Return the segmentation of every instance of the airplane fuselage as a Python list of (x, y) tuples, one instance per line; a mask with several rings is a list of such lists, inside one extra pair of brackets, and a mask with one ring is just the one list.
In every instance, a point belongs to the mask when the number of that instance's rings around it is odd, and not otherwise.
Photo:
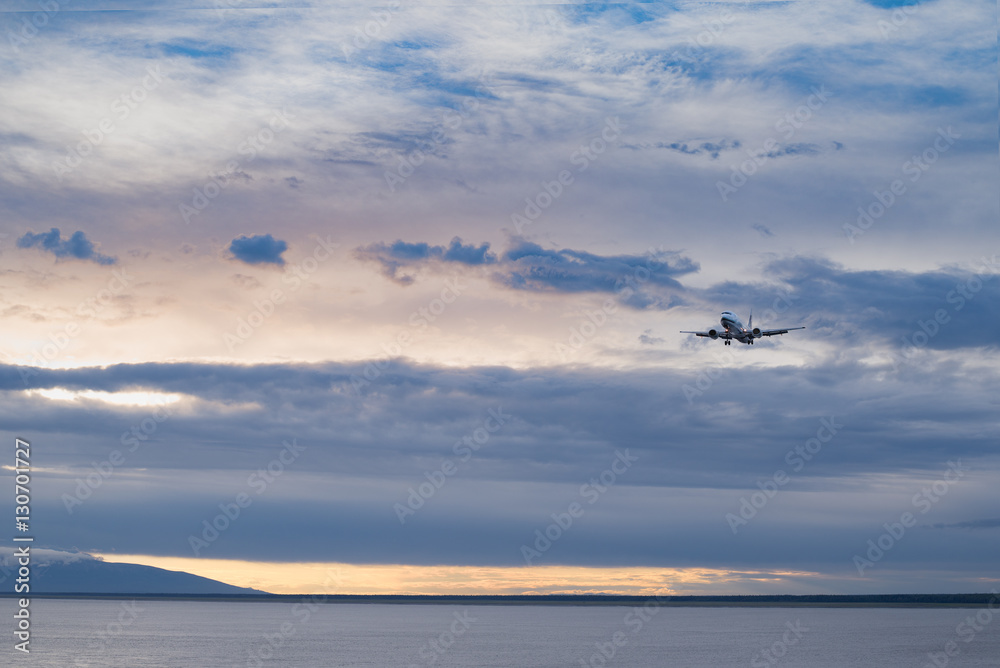
[[(743, 343), (752, 344), (754, 338), (749, 330), (743, 324), (739, 318), (733, 313), (729, 311), (725, 311), (721, 315), (720, 323), (725, 331), (734, 339), (738, 340)], [(728, 345), (730, 341), (728, 339), (724, 342)]]

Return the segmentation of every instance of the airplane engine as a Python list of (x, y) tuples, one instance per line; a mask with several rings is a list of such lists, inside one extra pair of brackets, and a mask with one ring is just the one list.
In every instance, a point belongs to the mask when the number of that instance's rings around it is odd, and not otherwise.
[(718, 338), (718, 334), (717, 330), (713, 329), (710, 329), (708, 333), (709, 335), (713, 340)]
[(753, 336), (759, 338), (761, 335), (761, 330), (758, 328), (753, 328), (752, 332)]

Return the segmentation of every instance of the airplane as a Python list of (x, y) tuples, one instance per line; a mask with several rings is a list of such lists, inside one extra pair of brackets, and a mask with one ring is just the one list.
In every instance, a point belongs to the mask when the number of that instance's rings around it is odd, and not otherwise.
[(685, 331), (679, 332), (694, 334), (701, 337), (709, 337), (714, 340), (720, 338), (724, 340), (725, 345), (730, 345), (733, 339), (749, 345), (753, 345), (754, 339), (776, 335), (781, 335), (793, 330), (804, 329), (806, 327), (798, 327), (768, 330), (763, 330), (752, 327), (752, 309), (746, 328), (736, 315), (730, 311), (722, 312), (721, 319), (722, 331), (711, 329), (707, 332)]

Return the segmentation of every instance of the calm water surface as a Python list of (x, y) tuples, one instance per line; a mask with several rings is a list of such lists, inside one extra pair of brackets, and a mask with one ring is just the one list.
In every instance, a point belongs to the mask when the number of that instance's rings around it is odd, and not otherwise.
[[(11, 598), (0, 600), (7, 627), (0, 665), (152, 668), (156, 667), (277, 666), (314, 667), (523, 667), (546, 668), (589, 666), (712, 668), (742, 666), (922, 668), (931, 664), (930, 652), (949, 667), (1000, 667), (1000, 611), (974, 609), (688, 608), (654, 608), (640, 613), (632, 607), (484, 606), (348, 604), (313, 605), (269, 603), (32, 600), (32, 636), (30, 656), (14, 650), (12, 614), (17, 606)], [(982, 630), (961, 623), (969, 617)]]

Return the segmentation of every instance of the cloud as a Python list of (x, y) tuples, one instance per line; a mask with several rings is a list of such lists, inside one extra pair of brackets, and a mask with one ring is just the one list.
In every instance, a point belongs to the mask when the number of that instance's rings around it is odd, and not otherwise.
[[(152, 409), (92, 402), (75, 405), (26, 394), (14, 368), (0, 366), (0, 419), (14, 431), (32, 430), (43, 443), (57, 431), (67, 446), (49, 452), (46, 493), (32, 510), (44, 532), (35, 540), (92, 550), (191, 556), (187, 538), (239, 493), (251, 492), (246, 477), (271, 462), (292, 438), (304, 449), (210, 549), (210, 556), (258, 559), (393, 563), (404, 552), (409, 563), (517, 564), (520, 545), (580, 496), (580, 487), (609, 467), (619, 449), (639, 458), (545, 557), (544, 562), (601, 565), (774, 565), (845, 570), (852, 549), (862, 549), (887, 516), (913, 508), (910, 498), (958, 457), (977, 474), (932, 512), (974, 518), (994, 498), (998, 472), (990, 432), (998, 383), (995, 372), (969, 378), (964, 370), (915, 369), (905, 374), (834, 358), (805, 367), (722, 364), (706, 355), (715, 384), (691, 404), (684, 399), (683, 385), (698, 386), (702, 369), (639, 368), (608, 373), (599, 369), (479, 367), (451, 368), (391, 360), (377, 379), (355, 391), (351, 379), (365, 376), (365, 363), (223, 365), (206, 363), (132, 364), (72, 369), (38, 369), (37, 386), (119, 391), (134, 388), (185, 395), (153, 430), (142, 431)], [(962, 531), (946, 556), (929, 531), (907, 534), (907, 550), (891, 554), (892, 565), (947, 562), (953, 569), (986, 564), (1000, 537), (995, 531)], [(734, 537), (724, 518), (780, 468), (792, 478), (746, 530)], [(459, 469), (403, 527), (392, 509), (448, 459)], [(127, 461), (70, 516), (61, 500), (117, 448)], [(496, 410), (510, 418), (465, 462), (454, 449)], [(797, 469), (797, 454), (824, 423), (834, 423), (836, 434)], [(133, 453), (121, 444), (134, 424), (144, 438)]]
[[(660, 367), (607, 374), (603, 369), (472, 367), (458, 369), (393, 360), (375, 381), (363, 382), (366, 363), (232, 365), (201, 363), (146, 363), (72, 369), (39, 369), (29, 379), (31, 388), (179, 394), (183, 400), (169, 406), (171, 417), (154, 430), (153, 446), (143, 451), (143, 466), (168, 468), (250, 466), (287, 438), (324, 445), (315, 470), (361, 474), (378, 470), (391, 476), (432, 460), (497, 405), (515, 417), (485, 454), (481, 475), (565, 482), (599, 462), (605, 453), (630, 444), (654, 454), (634, 477), (660, 485), (728, 487), (751, 466), (766, 468), (815, 432), (820, 417), (838, 415), (851, 436), (824, 453), (822, 467), (809, 467), (803, 475), (834, 476), (935, 468), (948, 457), (988, 457), (994, 450), (987, 431), (979, 427), (994, 418), (987, 400), (997, 389), (995, 374), (968, 379), (964, 368), (919, 367), (888, 375), (886, 366), (864, 365), (848, 359), (831, 359), (806, 368), (725, 365), (708, 356), (714, 377), (725, 376), (725, 386), (752, 387), (752, 394), (729, 393), (718, 383), (692, 403), (685, 399), (684, 384), (695, 385), (702, 369)], [(37, 394), (26, 395), (16, 367), (0, 364), (0, 389), (7, 403), (0, 416), (14, 430), (43, 424), (78, 437), (79, 445), (53, 454), (49, 466), (89, 465), (92, 458), (107, 455), (109, 430), (115, 439), (155, 410), (93, 401), (57, 402)], [(702, 418), (718, 410), (734, 410), (734, 419), (720, 423)], [(873, 395), (872, 385), (878, 384), (880, 400), (857, 401)], [(231, 447), (244, 448), (234, 461)], [(963, 420), (969, 429), (954, 429)], [(947, 397), (936, 389), (947, 386)]]
[(457, 236), (448, 247), (431, 245), (424, 242), (412, 243), (397, 241), (392, 244), (377, 243), (356, 249), (355, 256), (365, 261), (374, 261), (381, 265), (383, 274), (400, 284), (409, 285), (415, 280), (413, 274), (401, 274), (403, 269), (414, 271), (422, 267), (452, 263), (468, 266), (489, 266), (493, 268), (490, 278), (497, 286), (520, 291), (563, 293), (617, 293), (624, 303), (636, 308), (668, 307), (667, 292), (683, 289), (681, 284), (672, 277), (697, 271), (698, 264), (676, 253), (655, 251), (644, 256), (636, 255), (603, 256), (573, 249), (548, 249), (519, 237), (512, 238), (509, 248), (499, 257), (489, 251), (490, 243), (464, 245)]
[(243, 274), (236, 273), (229, 278), (238, 286), (243, 289), (248, 290), (260, 287), (260, 282), (255, 277)]
[(722, 152), (740, 149), (741, 141), (722, 138), (714, 141), (697, 140), (677, 141), (669, 143), (663, 142), (640, 144), (628, 144), (623, 147), (634, 150), (657, 149), (665, 149), (688, 155), (697, 155), (706, 154), (713, 160), (718, 159)]
[(866, 3), (879, 8), (885, 9), (889, 9), (907, 6), (919, 5), (924, 0), (862, 0)]
[(432, 245), (423, 242), (411, 243), (398, 240), (390, 244), (379, 242), (355, 249), (355, 257), (364, 261), (371, 261), (380, 264), (384, 275), (399, 284), (408, 285), (414, 282), (414, 276), (400, 273), (405, 269), (415, 269), (422, 265), (433, 263), (454, 263), (469, 266), (490, 265), (497, 261), (497, 256), (489, 251), (490, 245), (487, 241), (477, 246), (473, 244), (463, 244), (461, 238), (455, 236), (448, 246)]
[[(685, 141), (668, 143), (660, 142), (641, 144), (628, 144), (623, 147), (634, 150), (665, 149), (689, 156), (707, 155), (713, 160), (717, 159), (724, 153), (738, 150), (744, 146), (744, 142), (724, 138), (716, 141)], [(755, 149), (755, 150), (745, 149), (747, 155), (763, 165), (763, 160), (786, 156), (809, 155), (818, 155), (824, 151), (821, 146), (813, 143), (798, 143), (782, 144), (776, 142), (770, 150)], [(834, 151), (843, 149), (843, 143), (834, 141), (830, 143)]]
[(101, 265), (109, 265), (117, 263), (117, 258), (104, 255), (96, 251), (94, 245), (81, 230), (76, 232), (68, 239), (63, 240), (59, 229), (54, 227), (47, 233), (38, 233), (26, 232), (17, 242), (18, 248), (27, 248), (38, 247), (53, 254), (59, 258), (74, 258), (84, 260), (89, 260)]
[(676, 253), (654, 251), (644, 256), (636, 255), (603, 256), (571, 249), (549, 250), (521, 238), (513, 238), (511, 247), (503, 255), (502, 271), (495, 273), (492, 278), (498, 283), (512, 289), (529, 291), (569, 293), (588, 292), (618, 293), (625, 303), (636, 308), (665, 307), (664, 292), (683, 290), (683, 286), (672, 277), (698, 271), (698, 264)]
[(953, 528), (979, 530), (982, 529), (991, 529), (1000, 528), (1000, 518), (992, 518), (988, 519), (984, 519), (961, 522), (953, 523), (937, 523), (929, 525), (932, 529), (948, 529)]
[(639, 335), (638, 339), (641, 344), (646, 345), (654, 345), (666, 342), (664, 338), (652, 336), (652, 330), (647, 328), (643, 333)]
[(230, 245), (229, 250), (235, 258), (248, 264), (274, 264), (280, 266), (284, 265), (285, 261), (281, 256), (287, 249), (287, 242), (273, 238), (271, 234), (265, 235), (255, 235), (251, 237), (241, 236), (233, 240)]
[[(31, 552), (33, 565), (42, 566), (48, 566), (52, 564), (66, 564), (81, 561), (103, 561), (88, 553), (76, 551), (72, 552), (62, 550), (32, 547)], [(12, 564), (16, 562), (15, 553), (15, 548), (11, 547), (0, 546), (0, 562), (7, 564)]]
[[(983, 323), (1000, 323), (1000, 258), (995, 254), (989, 257), (984, 256), (969, 269), (954, 267), (922, 272), (894, 270), (851, 270), (825, 259), (799, 256), (776, 259), (765, 264), (762, 272), (781, 285), (767, 284), (750, 285), (734, 282), (719, 283), (697, 293), (701, 298), (719, 305), (754, 305), (764, 327), (774, 316), (764, 316), (765, 309), (782, 313), (793, 303), (797, 313), (810, 315), (811, 336), (831, 337), (836, 341), (877, 340), (890, 345), (899, 355), (913, 347), (943, 350), (972, 347), (980, 348), (987, 344), (982, 335)], [(775, 325), (786, 326), (794, 323), (782, 322)]]
[[(88, 320), (60, 363), (94, 368), (41, 370), (29, 381), (83, 389), (145, 387), (186, 393), (183, 404), (71, 518), (60, 502), (147, 414), (83, 401), (71, 406), (26, 394), (17, 368), (0, 369), (3, 421), (22, 434), (37, 434), (57, 472), (39, 477), (47, 545), (190, 552), (185, 540), (291, 437), (309, 448), (212, 548), (236, 557), (399, 559), (436, 563), (506, 559), (607, 464), (614, 448), (632, 447), (642, 459), (546, 557), (558, 560), (844, 562), (893, 516), (884, 491), (903, 481), (898, 510), (909, 507), (911, 471), (933, 471), (950, 456), (969, 455), (983, 478), (982, 499), (995, 501), (996, 352), (985, 348), (1000, 322), (998, 282), (968, 271), (996, 224), (996, 11), (982, 2), (957, 12), (945, 2), (894, 14), (900, 0), (861, 3), (729, 5), (734, 15), (710, 41), (698, 36), (722, 17), (719, 4), (657, 5), (634, 17), (621, 5), (540, 8), (418, 5), (394, 12), (390, 32), (346, 58), (342, 48), (371, 17), (352, 3), (324, 12), (282, 12), (280, 21), (236, 11), (204, 24), (173, 13), (124, 12), (109, 32), (104, 12), (78, 13), (47, 25), (0, 73), (16, 135), (0, 141), (0, 199), (15, 230), (78, 225), (92, 237), (150, 251), (137, 292), (158, 334), (193, 342), (179, 354), (136, 328), (110, 333)], [(313, 279), (329, 300), (267, 321), (238, 367), (196, 364), (95, 366), (116, 361), (212, 356), (225, 329), (250, 307), (211, 297), (195, 304), (181, 266), (208, 267), (214, 246), (289, 212), (288, 239), (333, 233), (371, 265)], [(354, 360), (374, 355), (388, 322), (402, 322), (424, 299), (384, 281), (348, 298), (376, 269), (401, 285), (442, 270), (481, 274), (482, 281), (427, 341), (406, 350), (423, 366), (392, 359), (373, 384), (356, 393), (349, 379), (366, 374), (362, 364), (261, 365), (259, 359)], [(515, 416), (401, 533), (391, 508), (500, 403)], [(722, 519), (816, 432), (815, 418), (827, 413), (847, 425), (768, 506), (747, 533), (734, 538)], [(45, 273), (50, 256), (28, 251), (10, 259), (8, 306), (30, 304), (59, 330), (63, 311), (104, 288), (101, 276), (77, 296)], [(949, 123), (963, 136), (856, 245), (848, 245), (839, 232), (880, 191)], [(754, 306), (754, 324), (810, 328), (737, 351), (723, 364), (719, 342), (680, 339), (679, 331), (708, 323), (679, 321)], [(957, 531), (959, 543), (943, 545), (935, 531), (916, 531), (879, 566), (919, 559), (960, 566), (996, 554), (996, 530)], [(578, 370), (553, 366), (551, 345), (566, 338), (567, 315), (608, 296), (648, 310), (624, 313), (595, 336)], [(144, 76), (150, 61), (164, 55), (164, 87), (148, 98), (58, 184), (52, 170)], [(534, 241), (480, 243), (520, 201), (567, 168), (574, 182), (537, 222)], [(156, 239), (146, 238), (150, 211), (168, 211), (205, 189), (207, 172), (230, 184), (211, 204), (212, 226), (156, 225)], [(570, 158), (608, 116), (620, 115), (628, 150), (610, 143), (585, 172)], [(721, 201), (715, 184), (766, 145), (775, 150), (733, 201)], [(289, 106), (293, 126), (247, 160), (240, 144), (265, 129), (273, 107)], [(948, 523), (990, 515), (963, 495), (949, 495), (927, 521)], [(891, 369), (882, 356), (923, 332), (937, 330), (922, 350), (928, 362)], [(750, 224), (764, 220), (797, 255), (751, 266), (776, 240)], [(779, 130), (823, 82), (833, 87), (831, 102)], [(48, 327), (10, 339), (20, 359), (49, 339)], [(662, 243), (685, 250), (653, 271), (642, 249)], [(496, 71), (495, 96), (472, 97), (471, 81)], [(714, 386), (689, 406), (681, 387), (711, 380)], [(203, 280), (253, 287), (228, 267)], [(384, 174), (413, 167), (405, 187), (390, 191)], [(433, 364), (463, 345), (454, 357), (496, 367)], [(272, 358), (277, 340), (314, 343)], [(45, 90), (61, 90), (75, 105), (53, 105)], [(192, 305), (187, 309), (150, 302), (157, 294)], [(332, 347), (314, 344), (323, 335), (346, 340)], [(525, 357), (508, 360), (506, 351), (523, 343)], [(165, 249), (173, 257), (170, 276), (160, 266)]]

